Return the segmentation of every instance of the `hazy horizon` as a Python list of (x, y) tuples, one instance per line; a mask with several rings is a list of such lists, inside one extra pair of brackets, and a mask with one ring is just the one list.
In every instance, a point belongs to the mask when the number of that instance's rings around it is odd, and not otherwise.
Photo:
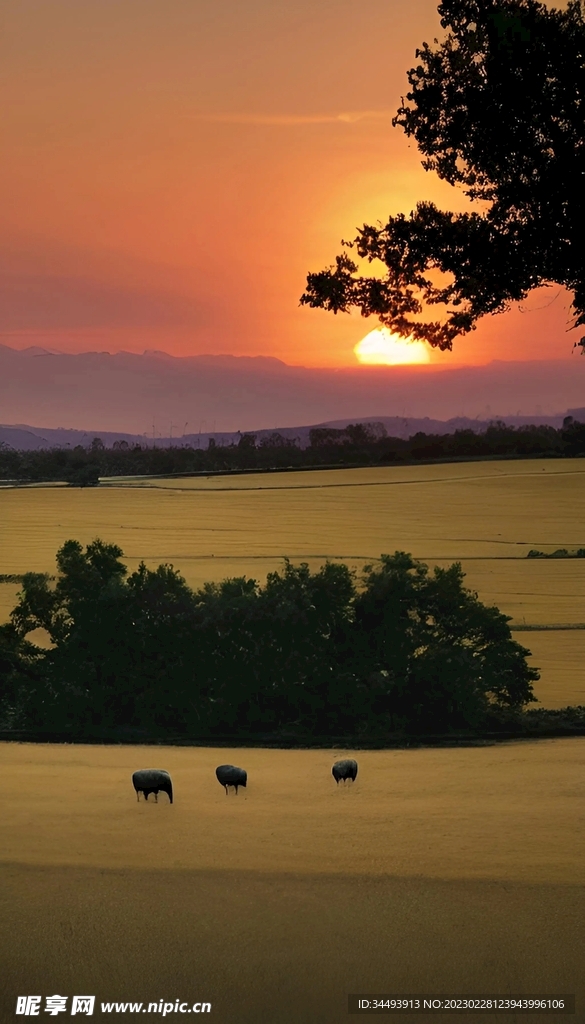
[(481, 366), (461, 366), (449, 369), (431, 364), (419, 366), (362, 366), (331, 368), (288, 364), (272, 356), (245, 357), (225, 354), (185, 357), (153, 352), (144, 354), (92, 352), (54, 355), (22, 351), (0, 345), (0, 421), (5, 425), (23, 424), (40, 429), (70, 429), (124, 433), (163, 437), (188, 434), (245, 431), (311, 425), (332, 420), (392, 417), (445, 420), (455, 417), (490, 419), (499, 416), (556, 416), (585, 405), (585, 360), (576, 355), (570, 360), (492, 361)]
[(89, 356), (87, 355), (131, 356), (159, 358), (171, 360), (239, 360), (243, 362), (253, 360), (277, 363), (292, 369), (329, 370), (351, 370), (371, 372), (406, 369), (417, 372), (432, 372), (446, 370), (455, 370), (474, 367), (476, 369), (502, 363), (514, 364), (565, 363), (570, 359), (575, 360), (581, 356), (572, 350), (555, 356), (526, 359), (510, 357), (506, 358), (493, 356), (486, 351), (486, 358), (481, 362), (468, 363), (450, 361), (455, 357), (455, 353), (446, 353), (450, 360), (448, 365), (439, 361), (435, 362), (404, 364), (367, 364), (356, 361), (335, 367), (325, 364), (291, 362), (281, 356), (252, 351), (244, 353), (219, 350), (215, 352), (210, 351), (173, 353), (164, 349), (143, 348), (127, 349), (117, 347), (93, 349), (85, 348), (76, 351), (44, 345), (26, 344), (17, 345), (3, 337), (0, 343), (0, 348), (24, 355)]

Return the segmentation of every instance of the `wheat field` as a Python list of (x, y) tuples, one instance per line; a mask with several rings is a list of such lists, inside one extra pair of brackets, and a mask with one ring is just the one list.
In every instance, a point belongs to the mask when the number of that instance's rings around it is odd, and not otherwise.
[[(577, 738), (447, 750), (360, 751), (357, 783), (336, 786), (331, 776), (332, 761), (353, 751), (301, 751), (111, 746), (0, 744), (1, 776), (12, 781), (0, 789), (0, 943), (4, 958), (0, 975), (0, 1020), (13, 1021), (17, 994), (95, 994), (98, 1000), (209, 1000), (217, 1024), (340, 1024), (347, 1019), (347, 993), (576, 994), (578, 1021), (585, 1005), (582, 962), (585, 937), (584, 860), (585, 742)], [(130, 780), (132, 770), (148, 766), (166, 767), (173, 777), (175, 801), (137, 802)], [(226, 797), (213, 772), (222, 761), (240, 764), (249, 771), (249, 788)], [(505, 1014), (508, 1024), (525, 1020), (523, 1015)], [(120, 1013), (104, 1019), (133, 1019)]]
[[(0, 744), (0, 764), (11, 785), (0, 788), (0, 945), (5, 954), (0, 979), (0, 1016), (12, 1021), (16, 994), (94, 992), (99, 1000), (210, 999), (218, 1024), (339, 1024), (347, 1019), (347, 993), (576, 993), (578, 1019), (583, 1019), (582, 957), (585, 915), (583, 861), (584, 741), (577, 738), (444, 750), (360, 751), (357, 783), (337, 788), (330, 775), (331, 762), (351, 752)], [(20, 488), (0, 490), (1, 573), (55, 572), (55, 549), (71, 536), (86, 544), (97, 536), (122, 546), (129, 568), (171, 562), (193, 587), (234, 574), (262, 579), (287, 556), (318, 566), (325, 558), (345, 560), (357, 570), (380, 553), (403, 549), (432, 564), (461, 560), (470, 586), (511, 616), (516, 626), (585, 624), (585, 560), (526, 560), (527, 550), (583, 547), (584, 464), (576, 461), (510, 462), (174, 480), (104, 481), (98, 489)], [(535, 691), (545, 706), (585, 703), (583, 664), (585, 629), (548, 629), (515, 633), (543, 671)], [(176, 802), (137, 803), (129, 779), (133, 769), (154, 766), (172, 771)], [(248, 768), (249, 788), (227, 798), (213, 776), (216, 764), (231, 762)], [(0, 584), (0, 615), (7, 617), (19, 585)], [(106, 1019), (132, 1019), (112, 1012)], [(510, 1024), (526, 1018), (509, 1013)]]
[[(461, 561), (470, 587), (487, 603), (493, 603), (512, 618), (512, 625), (585, 625), (585, 560), (526, 560), (530, 548), (546, 551), (585, 546), (585, 465), (582, 460), (517, 460), (473, 463), (168, 479), (105, 479), (97, 490), (56, 486), (0, 488), (0, 519), (2, 526), (0, 573), (55, 572), (55, 550), (69, 537), (86, 544), (97, 536), (121, 546), (130, 571), (143, 559), (151, 568), (164, 561), (173, 564), (193, 587), (229, 576), (246, 575), (261, 581), (287, 557), (317, 567), (327, 559), (345, 561), (358, 571), (381, 554), (403, 549), (432, 565)], [(581, 668), (585, 647), (585, 629), (518, 633), (517, 638), (533, 652), (532, 661), (543, 669), (535, 693), (546, 707), (585, 702), (585, 685)], [(5, 620), (15, 600), (18, 585), (0, 583), (0, 617)]]

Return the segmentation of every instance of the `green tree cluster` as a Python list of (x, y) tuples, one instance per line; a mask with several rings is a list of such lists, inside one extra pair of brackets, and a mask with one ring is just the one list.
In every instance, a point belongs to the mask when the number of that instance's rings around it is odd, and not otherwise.
[[(539, 673), (525, 662), (529, 652), (512, 639), (507, 616), (483, 604), (465, 585), (460, 564), (432, 570), (405, 553), (384, 555), (359, 578), (343, 563), (327, 563), (317, 570), (285, 560), (282, 570), (270, 573), (264, 585), (244, 577), (208, 584), (194, 592), (169, 564), (150, 570), (144, 564), (128, 575), (119, 547), (96, 540), (85, 548), (72, 539), (58, 550), (56, 582), (43, 574), (28, 573), (9, 623), (0, 628), (0, 714), (6, 727), (32, 729), (78, 737), (136, 730), (168, 736), (351, 735), (386, 736), (392, 733), (442, 733), (479, 727), (491, 708), (519, 709), (535, 698), (531, 687)], [(41, 650), (26, 639), (39, 626), (49, 632), (52, 648)]]

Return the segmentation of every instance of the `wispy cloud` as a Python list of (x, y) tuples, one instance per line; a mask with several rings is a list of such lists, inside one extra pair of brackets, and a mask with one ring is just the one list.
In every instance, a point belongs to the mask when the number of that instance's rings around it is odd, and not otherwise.
[(316, 115), (237, 113), (195, 113), (187, 116), (193, 120), (206, 123), (278, 126), (289, 126), (319, 124), (351, 124), (368, 120), (387, 120), (393, 116), (394, 112), (385, 110), (373, 110), (340, 112), (336, 114), (320, 114)]

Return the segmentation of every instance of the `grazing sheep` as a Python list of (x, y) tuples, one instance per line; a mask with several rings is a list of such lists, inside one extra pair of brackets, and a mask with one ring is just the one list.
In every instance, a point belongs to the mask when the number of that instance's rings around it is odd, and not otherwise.
[(147, 769), (134, 772), (132, 776), (132, 780), (139, 802), (139, 792), (143, 792), (146, 801), (150, 793), (154, 793), (155, 797), (155, 802), (158, 802), (158, 795), (159, 791), (166, 792), (172, 805), (173, 801), (173, 790), (171, 777), (167, 771), (154, 769)]
[(228, 795), (228, 790), (230, 786), (234, 787), (237, 796), (239, 786), (246, 787), (247, 783), (247, 772), (241, 768), (230, 765), (221, 765), (216, 770), (216, 776), (221, 785), (225, 787), (226, 795)]
[(358, 770), (358, 766), (356, 761), (352, 759), (344, 759), (335, 763), (332, 768), (332, 774), (337, 784), (342, 780), (345, 781), (350, 779), (355, 782)]

